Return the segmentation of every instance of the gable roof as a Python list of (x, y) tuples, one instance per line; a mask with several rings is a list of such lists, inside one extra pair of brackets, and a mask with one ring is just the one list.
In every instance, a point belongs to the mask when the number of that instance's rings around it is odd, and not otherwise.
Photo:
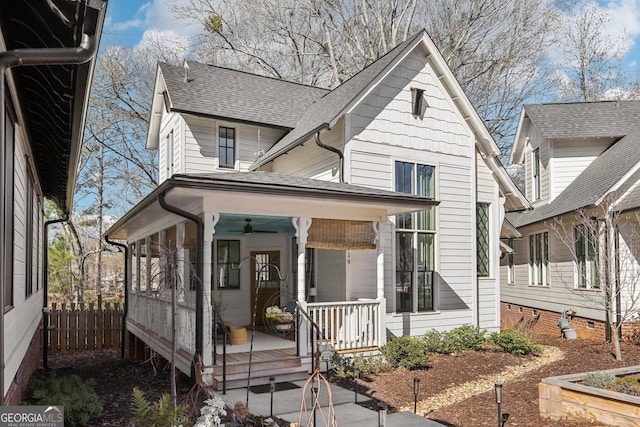
[[(328, 90), (278, 79), (186, 60), (187, 68), (175, 66), (162, 62), (158, 64), (154, 94), (147, 146), (155, 149), (157, 141), (150, 141), (152, 130), (158, 130), (164, 102), (168, 101), (170, 105), (165, 107), (170, 111), (191, 114), (288, 130), (294, 128), (302, 115), (314, 101), (326, 94)], [(165, 90), (168, 97), (162, 97)], [(188, 77), (185, 83), (185, 72)]]
[(514, 226), (519, 227), (548, 219), (577, 210), (597, 205), (605, 196), (616, 189), (618, 185), (626, 180), (631, 172), (640, 166), (640, 150), (638, 146), (640, 142), (640, 126), (636, 126), (631, 132), (615, 143), (602, 153), (570, 184), (549, 204), (537, 207), (530, 211), (519, 213), (508, 214), (508, 219)]
[(529, 127), (533, 124), (541, 133), (545, 139), (594, 138), (618, 138), (628, 134), (636, 125), (640, 116), (640, 101), (634, 100), (613, 100), (609, 101), (537, 104), (524, 105), (513, 146), (511, 163), (519, 163), (523, 161), (524, 148)]
[[(77, 165), (79, 161), (90, 87), (95, 60), (95, 54), (82, 64), (65, 64), (33, 65), (21, 64), (6, 71), (7, 82), (17, 94), (16, 114), (27, 135), (36, 169), (35, 175), (39, 180), (44, 196), (50, 199), (64, 212), (69, 212), (72, 204)], [(0, 51), (4, 46), (3, 61), (13, 54), (8, 52), (19, 48), (22, 53), (14, 56), (33, 54), (45, 56), (54, 49), (77, 49), (84, 34), (93, 40), (97, 46), (100, 39), (106, 8), (106, 1), (82, 2), (71, 2), (60, 0), (44, 1), (4, 1), (0, 3), (0, 25), (2, 38)]]
[(375, 85), (380, 78), (399, 57), (403, 57), (420, 42), (425, 32), (421, 31), (394, 48), (327, 94), (314, 102), (301, 118), (295, 129), (288, 134), (266, 152), (262, 158), (251, 167), (255, 170), (261, 165), (271, 161), (303, 142), (320, 129), (331, 128), (345, 112), (349, 106), (369, 88)]

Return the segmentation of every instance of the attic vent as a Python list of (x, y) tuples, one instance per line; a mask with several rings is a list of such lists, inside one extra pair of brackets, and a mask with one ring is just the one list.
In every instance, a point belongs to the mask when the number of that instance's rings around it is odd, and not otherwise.
[(412, 96), (412, 114), (418, 117), (422, 117), (423, 113), (424, 95), (424, 89), (415, 88), (411, 88)]

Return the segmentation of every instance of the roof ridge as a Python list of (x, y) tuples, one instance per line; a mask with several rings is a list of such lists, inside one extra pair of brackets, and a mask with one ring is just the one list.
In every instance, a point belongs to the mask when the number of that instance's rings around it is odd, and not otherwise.
[[(193, 63), (207, 67), (239, 73), (255, 77), (263, 78), (304, 87), (315, 89), (323, 90), (329, 92), (332, 90), (318, 86), (307, 84), (285, 79), (276, 77), (259, 74), (243, 70), (211, 64), (201, 62), (193, 60), (186, 60), (187, 64)], [(181, 66), (172, 66), (177, 68), (181, 68)]]

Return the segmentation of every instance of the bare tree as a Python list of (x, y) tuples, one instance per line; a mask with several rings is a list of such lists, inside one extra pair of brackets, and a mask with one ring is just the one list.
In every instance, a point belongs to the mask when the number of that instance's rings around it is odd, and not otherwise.
[[(614, 195), (610, 195), (597, 207), (576, 212), (574, 217), (556, 217), (548, 224), (569, 252), (576, 269), (578, 290), (575, 286), (574, 278), (559, 277), (576, 298), (586, 299), (595, 307), (599, 307), (605, 311), (607, 320), (611, 327), (616, 359), (622, 360), (620, 344), (623, 324), (636, 319), (640, 313), (640, 263), (636, 260), (640, 259), (640, 212), (625, 213), (616, 209)], [(590, 287), (600, 292), (577, 292), (580, 287)]]
[(395, 0), (391, 1), (373, 0), (340, 1), (336, 0), (260, 0), (249, 2), (234, 0), (190, 0), (186, 2), (174, 2), (173, 8), (179, 16), (201, 20), (204, 29), (202, 43), (198, 51), (200, 60), (284, 79), (331, 88), (341, 83), (422, 28), (427, 30), (490, 130), (504, 149), (508, 147), (522, 103), (533, 96), (544, 92), (550, 83), (542, 64), (546, 50), (553, 42), (554, 29), (557, 22), (557, 10), (550, 0)]
[(625, 85), (627, 76), (622, 72), (622, 59), (624, 55), (624, 47), (629, 43), (628, 36), (624, 34), (617, 37), (609, 35), (606, 31), (606, 26), (609, 21), (609, 16), (594, 2), (588, 1), (575, 4), (564, 17), (563, 22), (559, 27), (560, 31), (559, 58), (553, 60), (553, 64), (557, 69), (554, 79), (563, 100), (570, 101), (594, 101), (617, 96), (621, 88)]

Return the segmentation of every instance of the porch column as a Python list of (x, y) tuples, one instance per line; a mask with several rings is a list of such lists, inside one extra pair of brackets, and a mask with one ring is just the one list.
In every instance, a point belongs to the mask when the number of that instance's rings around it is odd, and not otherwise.
[(185, 274), (185, 260), (189, 259), (184, 247), (185, 227), (185, 223), (182, 222), (176, 225), (176, 243), (177, 259), (183, 261), (179, 262), (178, 261), (177, 270), (178, 277), (182, 278), (179, 284), (177, 299), (179, 303), (185, 303), (185, 287), (190, 281), (190, 277)]
[(294, 218), (293, 223), (296, 230), (297, 244), (297, 271), (298, 275), (297, 280), (297, 290), (298, 301), (302, 303), (306, 302), (306, 278), (305, 274), (306, 264), (306, 246), (309, 228), (311, 224), (311, 218), (300, 218)]
[(204, 228), (203, 245), (203, 275), (202, 279), (203, 293), (203, 313), (202, 317), (203, 329), (203, 349), (202, 360), (203, 366), (211, 366), (213, 362), (212, 357), (213, 346), (212, 339), (211, 291), (212, 283), (211, 284), (212, 268), (212, 244), (215, 224), (219, 218), (211, 212), (205, 212), (203, 215)]
[(384, 278), (385, 274), (384, 257), (384, 237), (385, 222), (380, 221), (373, 224), (376, 235), (376, 249), (377, 253), (376, 262), (376, 281), (377, 287), (376, 298), (379, 303), (378, 310), (378, 328), (377, 332), (378, 342), (378, 346), (382, 346), (386, 344), (386, 300), (384, 295), (385, 287), (385, 283)]
[[(305, 311), (307, 310), (306, 295), (306, 279), (305, 275), (306, 263), (306, 253), (305, 253), (309, 227), (312, 219), (299, 217), (293, 219), (293, 225), (296, 231), (297, 247), (297, 286), (298, 290), (297, 294), (298, 302)], [(300, 319), (300, 323), (297, 340), (297, 344), (299, 356), (305, 356), (310, 352), (309, 341), (309, 323), (306, 317), (302, 316)]]

